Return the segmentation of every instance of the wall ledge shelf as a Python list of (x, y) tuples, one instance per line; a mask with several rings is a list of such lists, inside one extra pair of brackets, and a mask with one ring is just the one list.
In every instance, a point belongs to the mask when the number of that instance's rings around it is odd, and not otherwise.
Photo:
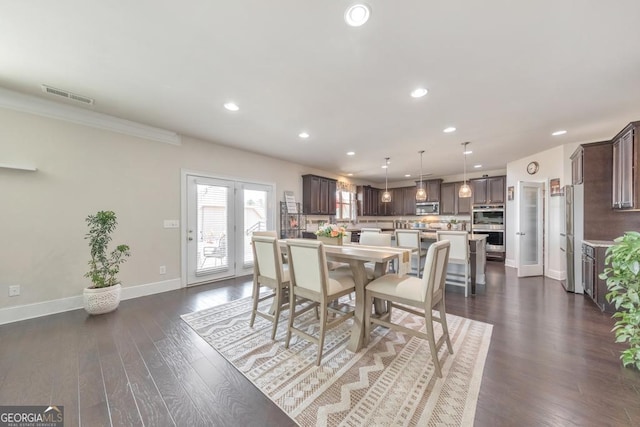
[(0, 169), (8, 169), (25, 171), (29, 171), (33, 172), (37, 171), (37, 167), (25, 166), (13, 165), (0, 163)]

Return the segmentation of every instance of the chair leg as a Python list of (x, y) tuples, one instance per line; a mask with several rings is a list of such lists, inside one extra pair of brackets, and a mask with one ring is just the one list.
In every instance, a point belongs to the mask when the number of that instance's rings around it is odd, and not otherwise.
[(465, 298), (468, 297), (469, 279), (469, 263), (465, 264)]
[(430, 315), (425, 313), (425, 318), (427, 337), (432, 357), (433, 362), (435, 367), (436, 374), (438, 378), (442, 378), (442, 374), (440, 364), (438, 358), (437, 348), (435, 344), (435, 339), (434, 335), (433, 322)]
[(325, 301), (322, 305), (321, 309), (320, 324), (319, 338), (318, 345), (318, 353), (317, 358), (316, 365), (319, 366), (322, 358), (322, 353), (324, 344), (326, 325), (328, 314), (327, 302)]
[(274, 312), (273, 316), (273, 324), (272, 329), (271, 340), (274, 340), (277, 330), (278, 323), (282, 305), (282, 301), (280, 300), (281, 296), (281, 291), (280, 291), (276, 289), (274, 298), (275, 298), (276, 303)]
[(440, 303), (439, 314), (440, 312), (441, 323), (444, 336), (446, 336), (446, 340), (447, 348), (450, 354), (453, 354), (453, 350), (448, 329), (448, 326), (446, 318), (446, 312), (445, 303), (443, 299)]
[(288, 349), (289, 347), (293, 324), (296, 314), (295, 295), (293, 289), (290, 288), (289, 291), (290, 299), (289, 312), (289, 318), (286, 338), (285, 343), (285, 348)]
[(259, 293), (259, 288), (260, 286), (255, 277), (254, 279), (253, 292), (253, 300), (252, 311), (250, 321), (250, 327), (253, 327), (256, 315), (258, 305)]

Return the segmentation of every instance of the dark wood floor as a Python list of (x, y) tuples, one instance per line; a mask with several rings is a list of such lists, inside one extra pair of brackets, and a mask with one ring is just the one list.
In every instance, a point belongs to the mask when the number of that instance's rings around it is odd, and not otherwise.
[[(0, 326), (0, 404), (64, 404), (67, 426), (136, 425), (159, 426), (286, 426), (295, 424), (198, 336), (180, 320), (179, 315), (251, 295), (249, 278), (241, 278), (122, 302), (116, 313), (91, 318), (81, 310)], [(640, 426), (640, 373), (622, 368), (618, 356), (621, 347), (613, 344), (612, 321), (583, 296), (565, 293), (558, 281), (539, 277), (519, 279), (500, 263), (488, 262), (487, 283), (476, 297), (467, 298), (454, 291), (447, 293), (447, 312), (494, 324), (494, 328), (476, 412), (475, 426)]]

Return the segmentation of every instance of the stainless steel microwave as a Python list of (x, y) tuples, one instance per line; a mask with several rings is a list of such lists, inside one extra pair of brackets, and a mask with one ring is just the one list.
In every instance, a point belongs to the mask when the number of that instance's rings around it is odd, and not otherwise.
[(420, 202), (416, 204), (416, 215), (439, 215), (439, 202)]

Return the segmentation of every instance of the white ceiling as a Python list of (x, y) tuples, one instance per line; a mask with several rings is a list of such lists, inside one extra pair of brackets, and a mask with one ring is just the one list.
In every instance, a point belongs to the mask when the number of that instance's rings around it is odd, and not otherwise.
[[(462, 141), (471, 141), (469, 165), (480, 163), (485, 171), (505, 168), (507, 162), (562, 144), (609, 139), (630, 121), (640, 120), (640, 0), (561, 0), (515, 1), (503, 0), (392, 1), (366, 0), (372, 10), (370, 21), (360, 28), (347, 27), (343, 19), (344, 10), (354, 1), (269, 0), (191, 1), (125, 0), (0, 0), (0, 86), (42, 97), (41, 83), (96, 99), (96, 111), (255, 152), (370, 181), (384, 181), (384, 157), (391, 157), (389, 180), (405, 180), (404, 173), (419, 174), (419, 150), (425, 149), (424, 172), (440, 176), (462, 173)], [(427, 97), (413, 100), (408, 94), (419, 85), (430, 89)], [(222, 107), (228, 101), (236, 102), (241, 110), (232, 114)], [(551, 131), (566, 129), (567, 135), (552, 138)], [(441, 130), (452, 125), (459, 130), (447, 135)], [(307, 130), (312, 137), (302, 141), (297, 134)], [(350, 158), (344, 154), (352, 149), (357, 154)]]

